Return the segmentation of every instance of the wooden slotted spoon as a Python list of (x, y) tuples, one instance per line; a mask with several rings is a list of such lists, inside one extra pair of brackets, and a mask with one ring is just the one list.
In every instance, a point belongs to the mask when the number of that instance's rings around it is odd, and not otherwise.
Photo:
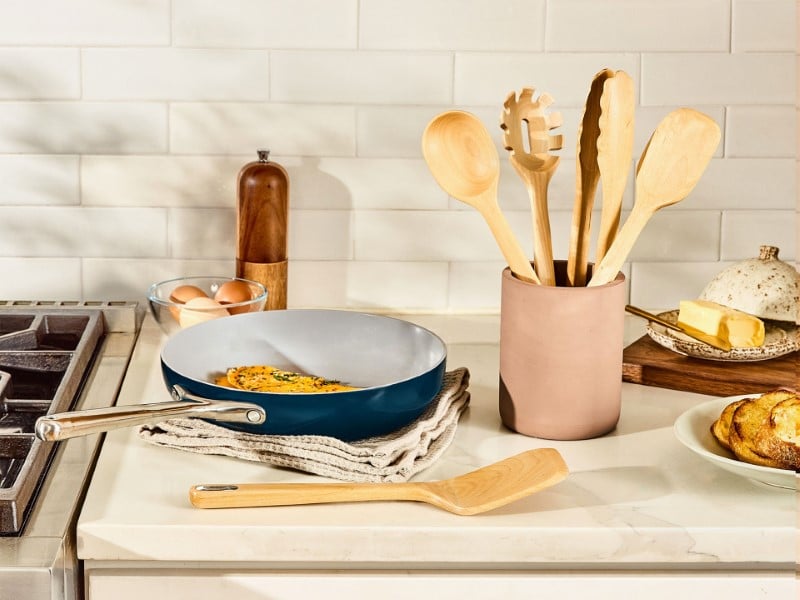
[[(560, 157), (549, 153), (562, 148), (563, 135), (551, 135), (549, 131), (563, 124), (561, 113), (546, 113), (545, 109), (555, 101), (549, 94), (541, 93), (536, 101), (533, 100), (534, 88), (523, 88), (518, 98), (515, 92), (510, 93), (504, 103), (504, 109), (501, 114), (501, 127), (504, 133), (504, 146), (510, 152), (509, 161), (525, 184), (529, 194), (533, 215), (534, 243), (534, 260), (537, 273), (544, 285), (555, 285), (555, 278), (547, 197), (549, 183), (560, 161)], [(528, 147), (524, 146), (527, 137)]]
[(603, 285), (614, 279), (622, 266), (639, 235), (654, 213), (660, 209), (683, 200), (695, 187), (715, 152), (720, 139), (720, 130), (715, 121), (706, 115), (689, 108), (681, 108), (671, 112), (660, 122), (642, 153), (636, 171), (636, 199), (631, 213), (603, 259), (595, 270), (589, 286)]
[(476, 208), (489, 226), (512, 272), (520, 279), (534, 283), (541, 283), (515, 237), (497, 202), (497, 189), (499, 178), (499, 158), (494, 144), (488, 132), (479, 119), (470, 113), (463, 111), (447, 111), (434, 118), (425, 129), (422, 140), (422, 151), (429, 168), (440, 187), (451, 196)]
[(614, 72), (608, 68), (596, 73), (592, 81), (579, 128), (576, 167), (576, 192), (573, 213), (567, 268), (567, 285), (581, 287), (586, 285), (587, 268), (590, 240), (590, 225), (596, 190), (600, 176), (598, 161), (598, 139), (600, 135), (601, 100), (604, 93), (604, 84), (610, 78), (614, 77)]
[(601, 100), (601, 111), (599, 123), (600, 133), (597, 142), (598, 155), (597, 159), (601, 177), (602, 195), (602, 209), (597, 243), (595, 263), (599, 263), (603, 258), (616, 237), (619, 225), (622, 200), (631, 163), (634, 135), (635, 94), (633, 81), (629, 75), (623, 71), (616, 71), (613, 77), (606, 80)]
[(189, 493), (190, 502), (197, 508), (223, 508), (276, 506), (369, 501), (415, 501), (427, 503), (459, 515), (474, 515), (503, 506), (558, 483), (568, 475), (568, 469), (558, 451), (552, 448), (542, 448), (524, 452), (455, 478), (429, 482), (383, 483), (279, 483), (222, 485), (210, 484), (193, 486)]

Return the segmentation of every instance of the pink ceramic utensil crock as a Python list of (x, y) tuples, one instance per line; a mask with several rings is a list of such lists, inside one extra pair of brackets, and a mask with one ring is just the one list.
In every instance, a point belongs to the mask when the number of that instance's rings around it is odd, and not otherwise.
[(621, 273), (610, 283), (594, 287), (566, 287), (566, 261), (555, 261), (557, 286), (541, 286), (527, 283), (513, 276), (507, 267), (502, 274), (499, 408), (502, 422), (512, 430), (529, 436), (558, 440), (574, 440), (598, 437), (614, 429), (620, 416), (624, 319), (626, 298), (625, 279)]

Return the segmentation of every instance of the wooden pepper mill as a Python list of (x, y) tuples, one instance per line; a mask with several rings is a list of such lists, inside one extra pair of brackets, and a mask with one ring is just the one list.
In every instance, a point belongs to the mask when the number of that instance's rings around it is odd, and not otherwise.
[(238, 178), (237, 241), (236, 276), (262, 283), (268, 292), (265, 310), (283, 309), (287, 308), (287, 288), (288, 276), (287, 243), (289, 182), (287, 173), (281, 165), (269, 161), (269, 151), (258, 149), (258, 160), (247, 164), (240, 170)]

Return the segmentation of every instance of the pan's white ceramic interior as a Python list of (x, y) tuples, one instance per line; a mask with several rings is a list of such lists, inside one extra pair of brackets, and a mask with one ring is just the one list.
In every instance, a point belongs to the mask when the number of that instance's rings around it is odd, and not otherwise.
[(413, 378), (429, 371), (446, 358), (446, 346), (440, 338), (428, 330), (403, 320), (364, 313), (332, 310), (301, 310), (297, 309), (244, 314), (199, 324), (179, 332), (166, 343), (162, 351), (162, 359), (168, 367), (187, 377), (209, 384), (215, 375), (231, 367), (250, 365), (269, 365), (283, 369), (335, 379), (353, 386), (366, 388), (386, 385)]

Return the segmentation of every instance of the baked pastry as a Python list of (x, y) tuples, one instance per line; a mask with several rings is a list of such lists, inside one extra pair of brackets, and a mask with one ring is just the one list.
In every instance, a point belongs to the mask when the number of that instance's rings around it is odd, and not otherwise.
[(753, 464), (770, 467), (800, 471), (800, 436), (797, 431), (800, 427), (800, 400), (795, 392), (783, 388), (766, 393), (756, 398), (738, 400), (726, 405), (720, 416), (711, 426), (711, 432), (720, 445), (732, 451), (739, 460)]

